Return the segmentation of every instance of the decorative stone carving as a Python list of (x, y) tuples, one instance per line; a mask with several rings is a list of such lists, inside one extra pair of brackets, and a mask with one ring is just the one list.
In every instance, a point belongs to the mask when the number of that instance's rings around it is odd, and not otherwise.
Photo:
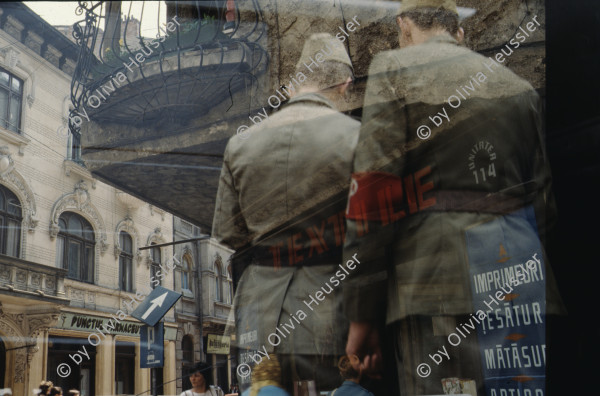
[(82, 215), (93, 225), (96, 238), (96, 244), (103, 256), (108, 248), (105, 226), (99, 212), (91, 202), (86, 183), (80, 180), (75, 186), (74, 192), (63, 195), (54, 205), (51, 212), (50, 233), (51, 240), (55, 238), (60, 230), (58, 223), (61, 214), (66, 211), (72, 211)]
[(20, 21), (13, 17), (9, 15), (8, 15), (5, 24), (4, 22), (3, 30), (5, 31), (15, 38), (19, 41), (21, 40), (21, 35), (24, 28), (24, 26)]
[(49, 44), (47, 44), (46, 49), (43, 55), (43, 57), (51, 63), (58, 68), (60, 66), (59, 62), (62, 55), (61, 51)]
[(43, 42), (44, 41), (42, 37), (33, 32), (34, 31), (29, 30), (26, 37), (24, 41), (24, 44), (32, 50), (39, 55), (41, 54), (41, 49)]
[(70, 291), (71, 299), (79, 301), (84, 301), (85, 292), (84, 291), (79, 289), (71, 288)]
[(18, 270), (16, 276), (16, 280), (17, 282), (25, 284), (27, 280), (27, 272), (22, 270)]
[(4, 54), (3, 65), (10, 69), (14, 69), (19, 62), (20, 60), (20, 52), (15, 50), (12, 46), (7, 49), (0, 51)]
[(35, 287), (40, 287), (41, 285), (41, 275), (39, 274), (32, 274), (31, 277), (31, 285)]
[[(146, 246), (150, 246), (152, 243), (159, 244), (166, 243), (166, 240), (163, 235), (160, 227), (158, 227), (154, 229), (154, 231), (148, 237)], [(148, 254), (146, 258), (146, 264), (149, 269), (152, 262), (152, 260), (150, 250), (148, 250)], [(161, 252), (161, 257), (162, 255), (162, 250)]]
[(24, 313), (8, 313), (3, 311), (0, 306), (0, 331), (3, 335), (5, 340), (7, 349), (13, 349), (15, 354), (14, 379), (14, 383), (23, 383), (25, 379), (26, 370), (33, 356), (39, 349), (37, 345), (37, 337), (43, 331), (48, 329), (56, 324), (60, 311), (58, 307), (49, 307), (48, 312), (32, 314)]
[(134, 225), (133, 219), (128, 216), (117, 224), (114, 235), (114, 251), (115, 259), (119, 259), (118, 258), (122, 251), (120, 244), (120, 232), (123, 231), (127, 232), (132, 238), (132, 251), (135, 252), (134, 255), (139, 265), (142, 259), (142, 253), (138, 250), (139, 244), (139, 234), (136, 229)]
[(7, 145), (0, 148), (0, 183), (11, 190), (19, 199), (22, 207), (23, 223), (25, 229), (31, 233), (35, 230), (39, 221), (36, 217), (36, 208), (35, 197), (29, 185), (20, 173), (15, 169), (15, 165)]

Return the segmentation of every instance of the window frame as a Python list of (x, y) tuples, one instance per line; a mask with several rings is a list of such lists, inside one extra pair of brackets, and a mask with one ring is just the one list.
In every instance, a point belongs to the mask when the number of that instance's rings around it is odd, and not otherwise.
[[(157, 272), (161, 270), (160, 266), (161, 264), (162, 255), (161, 248), (157, 246), (149, 248), (150, 260), (150, 272), (151, 288), (154, 289), (158, 286), (162, 286), (162, 280), (156, 276)], [(158, 285), (155, 285), (152, 279), (158, 280)], [(157, 245), (156, 242), (152, 242), (150, 246)], [(156, 254), (158, 257), (158, 261), (155, 261)]]
[[(119, 236), (120, 251), (119, 256), (119, 289), (128, 292), (135, 292), (135, 286), (133, 266), (133, 238), (130, 234), (125, 231), (120, 231)], [(127, 260), (129, 263), (128, 271), (129, 273), (129, 285), (124, 285), (124, 277), (126, 268), (124, 268), (124, 264)], [(125, 240), (121, 238), (126, 236), (130, 239), (129, 245), (132, 249), (130, 251), (126, 251), (125, 246), (126, 248)]]
[[(57, 238), (57, 246), (58, 240), (62, 240), (62, 260), (61, 267), (67, 270), (67, 278), (86, 283), (94, 284), (95, 273), (96, 245), (95, 237), (96, 233), (91, 223), (77, 212), (66, 211), (60, 214), (58, 223), (60, 228)], [(85, 239), (85, 237), (69, 233), (62, 228), (61, 221), (68, 227), (70, 217), (76, 217), (82, 224), (82, 235), (86, 234), (85, 229), (86, 225), (90, 227), (92, 239)], [(78, 265), (78, 276), (72, 276), (71, 268), (68, 266), (71, 262), (69, 255), (70, 251), (70, 247), (77, 244), (80, 246), (80, 257)], [(84, 269), (87, 276), (87, 280), (82, 276)], [(85, 267), (91, 264), (91, 269)], [(91, 252), (91, 259), (88, 253)], [(57, 247), (57, 255), (59, 254)]]
[[(0, 67), (0, 73), (4, 72), (8, 74), (9, 78), (8, 83), (6, 87), (0, 84), (0, 90), (6, 90), (8, 93), (8, 97), (6, 107), (8, 119), (2, 119), (0, 116), (0, 127), (8, 131), (21, 135), (22, 133), (21, 125), (22, 125), (23, 108), (23, 104), (25, 80), (19, 77), (19, 76), (3, 67)], [(17, 95), (19, 96), (18, 119), (16, 125), (16, 130), (11, 129), (10, 125), (11, 107), (13, 94)], [(13, 89), (12, 84), (13, 79), (19, 80), (20, 86), (19, 92), (17, 92)]]
[[(12, 257), (20, 258), (23, 215), (23, 207), (19, 198), (15, 193), (5, 186), (0, 184), (0, 193), (2, 197), (4, 205), (0, 207), (0, 254), (6, 255)], [(17, 227), (14, 228), (14, 236), (16, 239), (16, 251), (14, 255), (8, 253), (8, 237), (10, 232), (9, 223), (9, 219), (17, 223)], [(17, 201), (20, 214), (19, 216), (11, 213), (8, 206), (11, 199)]]

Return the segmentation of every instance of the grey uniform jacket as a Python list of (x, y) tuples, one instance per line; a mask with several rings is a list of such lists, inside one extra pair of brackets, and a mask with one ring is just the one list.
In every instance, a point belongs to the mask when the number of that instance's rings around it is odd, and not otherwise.
[[(357, 252), (362, 264), (347, 284), (344, 293), (349, 318), (356, 321), (376, 319), (386, 315), (388, 323), (412, 315), (466, 314), (473, 311), (465, 234), (470, 229), (526, 207), (535, 208), (513, 222), (503, 222), (511, 240), (543, 238), (551, 209), (549, 176), (539, 118), (539, 97), (530, 84), (497, 62), (460, 46), (448, 34), (435, 37), (420, 45), (379, 53), (370, 66), (361, 130), (353, 167), (344, 257), (348, 259)], [(548, 292), (548, 311), (555, 311), (559, 305), (555, 291)], [(488, 256), (497, 258), (499, 249), (497, 244)], [(550, 289), (555, 282), (548, 278)]]
[[(244, 136), (232, 137), (225, 150), (213, 224), (213, 237), (236, 250), (250, 243), (261, 240), (251, 265), (244, 269), (234, 297), (238, 346), (272, 351), (276, 345), (280, 353), (319, 354), (337, 354), (343, 351), (343, 334), (347, 329), (341, 317), (341, 294), (337, 289), (323, 301), (309, 307), (304, 303), (334, 274), (341, 259), (344, 229), (344, 217), (352, 158), (360, 126), (358, 122), (336, 111), (327, 99), (317, 94), (305, 94), (293, 98), (286, 107), (249, 129)], [(268, 339), (270, 333), (276, 333), (280, 341), (274, 336)]]

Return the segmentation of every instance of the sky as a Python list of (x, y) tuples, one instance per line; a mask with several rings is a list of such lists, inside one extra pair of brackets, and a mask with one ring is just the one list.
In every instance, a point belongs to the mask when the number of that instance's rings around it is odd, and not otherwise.
[[(84, 19), (84, 15), (76, 15), (75, 10), (79, 3), (75, 1), (25, 1), (24, 3), (41, 17), (53, 26), (60, 25), (71, 25), (76, 22)], [(164, 1), (122, 1), (122, 13), (128, 14), (131, 6), (131, 15), (140, 20), (143, 6), (144, 17), (142, 23), (142, 35), (146, 37), (154, 37), (157, 32), (157, 17), (159, 13), (159, 4), (160, 6), (160, 23), (166, 23), (166, 6)], [(99, 27), (103, 28), (103, 21)]]

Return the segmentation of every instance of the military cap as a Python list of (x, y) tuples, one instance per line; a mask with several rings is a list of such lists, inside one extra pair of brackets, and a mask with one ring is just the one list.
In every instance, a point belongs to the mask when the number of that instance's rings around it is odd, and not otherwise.
[(305, 42), (300, 59), (297, 64), (297, 70), (305, 63), (310, 63), (312, 58), (314, 59), (315, 55), (320, 52), (325, 56), (325, 61), (332, 61), (341, 63), (347, 65), (352, 69), (352, 63), (343, 44), (332, 35), (328, 33), (314, 33)]
[(400, 7), (399, 14), (401, 14), (407, 11), (423, 8), (445, 9), (454, 13), (458, 15), (458, 12), (455, 0), (403, 0)]

